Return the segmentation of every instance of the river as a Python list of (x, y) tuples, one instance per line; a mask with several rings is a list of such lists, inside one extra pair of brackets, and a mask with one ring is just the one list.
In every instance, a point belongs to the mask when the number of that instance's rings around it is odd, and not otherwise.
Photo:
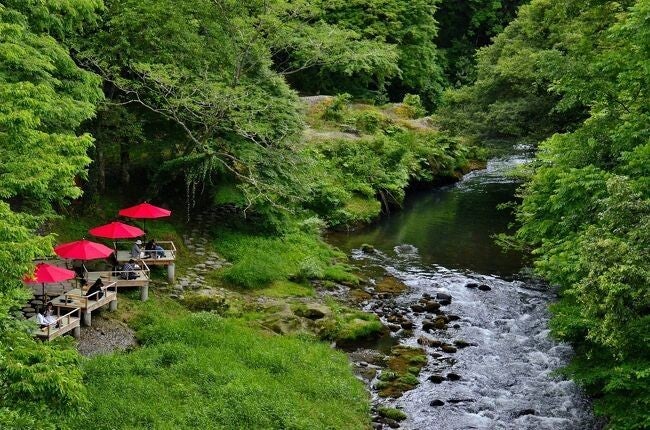
[[(383, 399), (372, 393), (375, 404), (397, 407), (407, 413), (408, 418), (400, 424), (402, 428), (439, 430), (480, 429), (594, 429), (596, 425), (591, 414), (589, 401), (575, 384), (556, 375), (555, 371), (569, 361), (572, 351), (569, 345), (556, 342), (549, 337), (547, 307), (555, 295), (544, 283), (522, 276), (523, 258), (517, 252), (503, 253), (494, 242), (493, 235), (507, 231), (512, 220), (512, 211), (496, 208), (500, 204), (512, 201), (518, 182), (507, 173), (531, 158), (531, 149), (522, 145), (503, 150), (489, 162), (486, 169), (468, 174), (458, 183), (433, 190), (410, 193), (402, 210), (385, 217), (377, 223), (360, 231), (331, 235), (329, 241), (348, 253), (366, 274), (389, 273), (409, 286), (406, 292), (394, 298), (394, 305), (406, 311), (426, 293), (434, 295), (439, 292), (450, 294), (453, 300), (444, 310), (461, 318), (446, 330), (434, 333), (438, 339), (448, 342), (461, 339), (473, 345), (439, 357), (428, 347), (429, 361), (419, 376), (420, 384), (397, 399)], [(425, 334), (420, 327), (425, 316), (410, 312), (409, 316), (415, 323), (415, 329), (406, 335), (393, 334), (394, 342), (417, 347), (417, 338)], [(434, 383), (429, 380), (430, 375), (446, 375), (451, 372), (460, 375), (460, 380)], [(381, 299), (374, 298), (363, 304), (366, 310), (382, 310)], [(465, 287), (469, 283), (489, 285), (489, 291)], [(360, 248), (363, 243), (372, 244), (378, 252), (363, 252)]]

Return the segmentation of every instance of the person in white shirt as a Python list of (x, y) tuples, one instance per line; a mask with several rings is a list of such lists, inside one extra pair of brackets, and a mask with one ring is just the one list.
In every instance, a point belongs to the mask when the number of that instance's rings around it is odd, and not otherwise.
[(51, 325), (56, 323), (57, 318), (54, 313), (52, 303), (48, 302), (43, 310), (37, 314), (37, 318), (39, 325), (43, 328)]

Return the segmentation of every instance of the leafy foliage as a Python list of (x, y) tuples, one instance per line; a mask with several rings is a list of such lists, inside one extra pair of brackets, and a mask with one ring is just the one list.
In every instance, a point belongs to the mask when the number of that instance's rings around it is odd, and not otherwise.
[[(650, 299), (650, 185), (648, 178), (650, 132), (648, 128), (650, 45), (650, 3), (646, 1), (585, 3), (574, 1), (550, 8), (547, 2), (534, 0), (503, 34), (513, 43), (518, 40), (518, 71), (511, 69), (510, 77), (515, 78), (529, 65), (527, 81), (537, 80), (539, 94), (545, 91), (552, 95), (552, 112), (566, 112), (582, 105), (590, 117), (575, 124), (572, 131), (554, 135), (541, 143), (534, 172), (530, 180), (521, 191), (522, 203), (517, 212), (520, 227), (514, 239), (532, 250), (537, 272), (561, 288), (561, 300), (553, 308), (552, 328), (556, 336), (576, 344), (577, 356), (566, 371), (596, 396), (595, 411), (609, 417), (609, 428), (618, 429), (646, 428), (650, 423), (650, 343), (648, 338)], [(485, 73), (470, 92), (488, 82), (497, 83), (506, 71), (501, 65), (514, 64), (505, 44), (500, 50), (488, 48), (483, 54), (493, 56), (496, 67), (483, 69)], [(506, 92), (505, 97), (487, 98), (481, 103), (511, 103)], [(546, 118), (548, 130), (563, 131), (563, 126)], [(531, 105), (537, 97), (524, 102), (521, 112), (537, 108)], [(542, 39), (538, 34), (540, 28), (547, 30)], [(495, 46), (501, 46), (499, 35)], [(530, 31), (537, 23), (537, 32)]]
[(31, 337), (32, 326), (14, 317), (29, 296), (19, 280), (33, 268), (32, 261), (36, 256), (50, 255), (53, 237), (36, 234), (42, 222), (55, 214), (51, 206), (79, 196), (81, 192), (75, 182), (75, 177), (83, 175), (83, 169), (91, 161), (85, 154), (93, 140), (87, 135), (77, 136), (74, 132), (84, 120), (93, 116), (95, 103), (102, 99), (97, 76), (78, 68), (65, 49), (51, 35), (65, 36), (70, 30), (79, 28), (83, 18), (90, 18), (99, 3), (87, 0), (10, 2), (0, 5), (0, 147), (0, 291), (0, 425), (4, 428), (54, 428), (53, 420), (63, 415), (74, 414), (86, 404), (78, 356), (70, 343), (40, 344)]
[(456, 87), (462, 84), (471, 84), (475, 78), (475, 53), (479, 48), (489, 45), (491, 39), (503, 31), (506, 25), (516, 16), (517, 8), (522, 4), (527, 3), (527, 0), (480, 0), (458, 1), (442, 0), (439, 5), (435, 17), (439, 24), (439, 31), (436, 39), (446, 79), (450, 85)]
[(445, 93), (445, 108), (439, 112), (440, 123), (446, 128), (459, 132), (469, 132), (486, 137), (524, 137), (536, 139), (546, 138), (555, 132), (569, 131), (586, 118), (588, 108), (584, 99), (562, 91), (555, 85), (585, 67), (585, 56), (606, 46), (606, 31), (616, 20), (618, 15), (630, 2), (604, 2), (596, 4), (586, 1), (559, 2), (545, 1), (536, 1), (521, 7), (517, 17), (504, 31), (495, 38), (493, 44), (480, 50), (477, 55), (477, 79), (473, 85)]

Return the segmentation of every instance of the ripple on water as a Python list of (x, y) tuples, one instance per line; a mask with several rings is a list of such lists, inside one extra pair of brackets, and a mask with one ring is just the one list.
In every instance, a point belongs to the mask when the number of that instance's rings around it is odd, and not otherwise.
[[(433, 265), (425, 266), (418, 264), (418, 252), (413, 246), (401, 245), (395, 248), (395, 255), (352, 253), (361, 262), (380, 266), (407, 285), (410, 290), (395, 299), (398, 306), (405, 308), (419, 299), (423, 293), (447, 292), (453, 296), (452, 304), (446, 307), (444, 312), (460, 315), (459, 328), (425, 335), (449, 342), (461, 339), (476, 345), (461, 349), (450, 360), (430, 358), (429, 363), (420, 374), (420, 385), (400, 398), (382, 402), (401, 407), (410, 416), (403, 423), (403, 428), (448, 430), (465, 429), (531, 429), (578, 430), (594, 428), (588, 401), (573, 382), (560, 379), (553, 371), (567, 363), (571, 353), (570, 346), (549, 339), (547, 305), (553, 294), (540, 288), (528, 289), (526, 283), (452, 270)], [(459, 381), (445, 381), (437, 385), (426, 379), (433, 374), (446, 374), (450, 372), (462, 375)], [(485, 292), (464, 287), (469, 281), (488, 284), (493, 290)], [(415, 339), (424, 334), (417, 323), (413, 336), (400, 342), (415, 345)], [(446, 404), (436, 407), (428, 405), (434, 399), (441, 399)], [(412, 316), (415, 321), (421, 322), (424, 316)]]

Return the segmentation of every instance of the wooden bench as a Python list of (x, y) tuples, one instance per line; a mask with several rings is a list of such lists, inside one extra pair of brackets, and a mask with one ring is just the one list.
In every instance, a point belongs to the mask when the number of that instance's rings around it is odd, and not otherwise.
[(51, 304), (58, 308), (65, 308), (74, 307), (79, 309), (81, 314), (84, 325), (91, 326), (91, 313), (95, 310), (108, 305), (111, 312), (117, 309), (117, 292), (115, 283), (111, 283), (101, 288), (102, 296), (98, 298), (100, 290), (90, 295), (86, 295), (81, 289), (74, 289), (64, 294), (53, 299)]
[(71, 332), (74, 337), (78, 338), (80, 334), (80, 308), (75, 308), (62, 315), (60, 313), (61, 308), (57, 308), (57, 320), (52, 324), (42, 328), (40, 326), (36, 315), (28, 319), (35, 322), (39, 326), (34, 330), (34, 335), (40, 339), (49, 341), (66, 333)]
[(130, 287), (136, 287), (140, 289), (140, 298), (144, 301), (148, 299), (148, 291), (150, 280), (150, 269), (144, 261), (139, 260), (138, 263), (141, 269), (132, 271), (138, 276), (133, 279), (127, 279), (127, 271), (113, 271), (109, 270), (105, 271), (89, 271), (84, 266), (84, 277), (90, 286), (99, 278), (101, 278), (103, 283), (114, 285), (115, 288)]

